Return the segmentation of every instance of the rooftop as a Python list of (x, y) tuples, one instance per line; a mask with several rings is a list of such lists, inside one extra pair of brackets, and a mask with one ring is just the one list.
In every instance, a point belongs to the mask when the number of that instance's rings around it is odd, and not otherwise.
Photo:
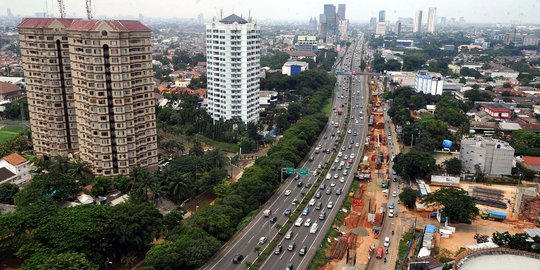
[(5, 167), (1, 167), (0, 170), (0, 182), (10, 178), (14, 176), (15, 174), (6, 168)]
[[(489, 255), (483, 255), (471, 257), (467, 258), (463, 263), (458, 269), (463, 270), (468, 270), (485, 269), (496, 270), (519, 269), (534, 269), (534, 265), (539, 265), (540, 261), (539, 259), (515, 254), (491, 254)], [(523, 266), (529, 266), (533, 268), (525, 267)]]
[(317, 55), (314, 52), (310, 51), (287, 51), (287, 53), (291, 56), (299, 56), (310, 57), (314, 57)]
[(220, 22), (226, 24), (232, 24), (236, 22), (236, 23), (240, 24), (244, 24), (248, 23), (248, 21), (239, 16), (235, 15), (236, 14), (232, 14), (228, 16), (219, 21)]
[(46, 28), (50, 27), (53, 22), (57, 22), (61, 23), (64, 27), (67, 27), (72, 24), (72, 22), (80, 19), (68, 18), (62, 18), (64, 19), (58, 18), (23, 18), (18, 26), (18, 28)]
[(68, 30), (83, 31), (96, 31), (102, 24), (106, 24), (115, 31), (149, 31), (151, 30), (139, 21), (133, 20), (76, 20), (67, 28)]
[(491, 110), (503, 110), (510, 111), (512, 106), (508, 106), (507, 104), (501, 103), (483, 103), (482, 106)]
[(540, 170), (540, 157), (527, 156), (523, 156), (522, 158), (523, 162), (521, 162), (521, 165), (527, 168), (527, 169), (539, 172)]
[(17, 166), (24, 163), (28, 161), (29, 160), (17, 153), (13, 153), (2, 158), (4, 159), (4, 160), (14, 166)]
[(18, 92), (19, 90), (19, 86), (10, 83), (0, 82), (0, 94), (4, 94), (14, 92)]

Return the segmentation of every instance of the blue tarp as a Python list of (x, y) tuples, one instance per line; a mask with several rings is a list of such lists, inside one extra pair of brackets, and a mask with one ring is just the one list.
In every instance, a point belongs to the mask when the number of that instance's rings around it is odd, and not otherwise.
[(488, 213), (493, 216), (501, 218), (506, 218), (506, 213), (502, 212), (495, 211), (489, 210)]
[(425, 231), (427, 233), (435, 233), (436, 229), (435, 225), (429, 224), (427, 226), (426, 224)]

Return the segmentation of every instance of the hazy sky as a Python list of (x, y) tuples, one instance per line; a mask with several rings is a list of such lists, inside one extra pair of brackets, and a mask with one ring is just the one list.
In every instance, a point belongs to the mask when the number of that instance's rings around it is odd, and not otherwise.
[[(345, 1), (301, 0), (93, 0), (94, 10), (94, 16), (123, 17), (129, 16), (136, 18), (140, 12), (146, 17), (179, 18), (194, 18), (201, 12), (205, 15), (206, 21), (218, 15), (221, 7), (226, 15), (231, 13), (242, 14), (246, 17), (250, 8), (253, 17), (260, 21), (268, 19), (279, 20), (308, 21), (310, 16), (316, 16), (323, 12), (323, 4), (332, 4), (345, 3), (347, 7), (346, 17), (353, 22), (367, 22), (370, 17), (376, 17), (379, 10), (386, 10), (387, 20), (393, 21), (400, 17), (414, 17), (414, 11), (420, 9), (424, 10), (424, 23), (427, 19), (427, 8), (432, 7), (437, 7), (437, 17), (458, 18), (463, 16), (467, 22), (498, 22), (539, 23), (540, 0), (410, 0), (355, 0)], [(6, 8), (11, 8), (13, 14), (25, 16), (30, 16), (37, 12), (44, 12), (48, 6), (49, 12), (59, 13), (55, 0), (0, 0), (0, 14), (6, 15)], [(85, 0), (64, 0), (68, 16), (74, 13), (81, 18), (85, 13)]]

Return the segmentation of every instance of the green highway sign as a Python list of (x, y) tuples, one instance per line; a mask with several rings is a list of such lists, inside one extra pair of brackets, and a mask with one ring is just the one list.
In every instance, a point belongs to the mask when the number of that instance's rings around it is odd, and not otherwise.
[(286, 167), (288, 168), (285, 168), (287, 174), (293, 174), (295, 173), (295, 169), (291, 167)]
[(304, 176), (308, 175), (309, 174), (309, 170), (304, 168), (300, 168), (299, 170), (298, 168), (298, 174)]

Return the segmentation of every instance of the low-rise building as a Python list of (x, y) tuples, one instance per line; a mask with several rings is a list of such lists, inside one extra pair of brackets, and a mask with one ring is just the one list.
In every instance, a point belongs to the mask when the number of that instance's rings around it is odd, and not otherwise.
[(437, 95), (441, 95), (443, 92), (444, 83), (445, 79), (440, 73), (429, 72), (425, 70), (420, 70), (416, 75), (414, 89), (415, 87), (416, 92), (421, 92), (427, 94)]
[(314, 52), (310, 51), (287, 51), (287, 52), (292, 60), (299, 60), (310, 59), (316, 62), (316, 55)]
[(269, 106), (273, 103), (277, 102), (278, 98), (278, 92), (276, 91), (260, 91), (260, 100), (259, 98), (261, 108), (265, 108)]
[(487, 114), (493, 118), (498, 119), (509, 119), (512, 114), (512, 110), (505, 104), (492, 102), (490, 103), (485, 103), (481, 104), (482, 108)]
[(460, 158), (464, 171), (468, 173), (474, 173), (476, 169), (477, 164), (485, 175), (510, 175), (513, 164), (514, 155), (515, 151), (507, 142), (492, 138), (476, 136), (471, 138), (465, 138), (461, 141)]
[(283, 65), (282, 70), (282, 74), (290, 76), (293, 76), (302, 72), (309, 69), (309, 67), (308, 63), (300, 61), (288, 61)]
[(313, 51), (317, 49), (317, 45), (318, 41), (316, 36), (298, 36), (297, 41), (295, 44), (295, 50), (300, 51)]
[(0, 161), (0, 184), (5, 183), (12, 183), (20, 187), (25, 186), (29, 183), (32, 177), (31, 171), (35, 168), (31, 165), (29, 160), (17, 153), (13, 153), (4, 157)]

